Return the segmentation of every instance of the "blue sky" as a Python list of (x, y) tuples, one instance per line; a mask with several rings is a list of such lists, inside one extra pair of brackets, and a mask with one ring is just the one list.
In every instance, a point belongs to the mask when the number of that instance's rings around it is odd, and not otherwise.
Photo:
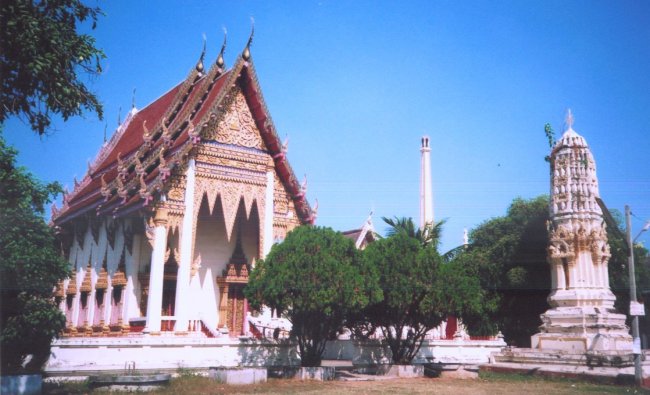
[[(245, 45), (250, 29), (250, 17), (255, 17), (255, 36), (252, 52), (263, 93), (279, 133), (290, 140), (288, 157), (300, 179), (307, 173), (309, 201), (319, 200), (319, 224), (343, 230), (359, 227), (373, 209), (375, 226), (381, 234), (385, 229), (380, 216), (418, 216), (420, 139), (425, 133), (431, 137), (435, 219), (448, 218), (442, 245), (443, 251), (461, 244), (463, 228), (471, 228), (492, 217), (502, 215), (515, 196), (527, 198), (548, 193), (549, 171), (544, 157), (549, 151), (542, 127), (549, 121), (560, 137), (567, 107), (572, 109), (575, 117), (574, 129), (588, 140), (597, 163), (601, 197), (612, 208), (632, 207), (635, 235), (650, 215), (650, 1), (405, 1), (318, 1), (287, 2), (209, 1), (106, 2), (99, 4), (106, 14), (92, 33), (106, 53), (103, 75), (88, 82), (105, 105), (105, 122), (92, 115), (56, 124), (58, 131), (41, 140), (17, 119), (5, 125), (5, 137), (20, 150), (19, 161), (44, 181), (58, 180), (71, 188), (73, 176), (81, 178), (101, 145), (106, 123), (109, 136), (116, 129), (120, 106), (122, 119), (130, 108), (134, 87), (136, 106), (142, 108), (184, 78), (199, 56), (204, 32), (208, 38), (208, 63), (215, 59), (221, 44), (224, 26), (228, 31), (227, 64), (231, 65)], [(650, 231), (639, 239), (650, 245)]]

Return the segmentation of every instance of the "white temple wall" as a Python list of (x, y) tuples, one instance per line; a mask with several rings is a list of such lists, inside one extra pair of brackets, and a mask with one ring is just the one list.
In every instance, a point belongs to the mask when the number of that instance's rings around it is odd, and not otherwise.
[[(74, 260), (72, 262), (72, 266), (71, 271), (75, 273), (74, 281), (77, 291), (73, 298), (71, 307), (70, 319), (69, 323), (73, 326), (75, 326), (78, 318), (79, 310), (80, 295), (79, 288), (80, 284), (79, 261), (79, 257), (83, 251), (75, 240), (72, 245), (75, 246)], [(72, 281), (73, 279), (68, 280)]]
[(185, 331), (189, 326), (189, 321), (190, 317), (196, 318), (191, 310), (192, 300), (190, 297), (190, 288), (192, 264), (192, 248), (194, 243), (193, 236), (193, 230), (196, 218), (194, 218), (195, 184), (195, 159), (189, 159), (185, 178), (186, 182), (184, 194), (184, 205), (185, 209), (179, 229), (178, 249), (180, 254), (180, 258), (178, 264), (175, 303), (175, 314), (176, 318), (175, 331)]
[(219, 292), (216, 282), (216, 277), (222, 274), (234, 249), (236, 241), (236, 235), (233, 231), (233, 239), (228, 242), (226, 231), (223, 211), (220, 198), (218, 198), (210, 215), (206, 196), (203, 200), (198, 214), (195, 238), (194, 261), (200, 256), (201, 266), (195, 276), (190, 281), (190, 292), (193, 296), (193, 300), (200, 300), (201, 302), (195, 304), (193, 316), (201, 319), (212, 328), (216, 329), (219, 317)]
[(101, 314), (100, 306), (97, 305), (97, 291), (95, 288), (98, 278), (99, 273), (103, 264), (104, 257), (107, 252), (108, 243), (106, 235), (105, 223), (102, 221), (99, 228), (97, 241), (95, 241), (94, 237), (91, 237), (92, 243), (92, 258), (90, 276), (91, 274), (91, 292), (89, 293), (88, 318), (88, 325), (94, 325), (99, 323), (98, 314)]
[(193, 299), (201, 302), (195, 304), (197, 317), (203, 320), (203, 322), (211, 328), (216, 329), (218, 324), (219, 316), (218, 302), (219, 298), (218, 293), (218, 288), (215, 281), (217, 273), (213, 271), (213, 267), (206, 267), (201, 275), (196, 276), (198, 281), (193, 284), (199, 289), (193, 288), (196, 290), (195, 295), (199, 298)]
[(82, 297), (81, 286), (85, 278), (88, 262), (92, 262), (92, 252), (93, 246), (92, 237), (90, 229), (87, 229), (83, 237), (83, 247), (81, 251), (80, 258), (77, 262), (77, 301), (76, 299), (77, 313), (72, 325), (77, 327), (82, 326), (88, 317), (90, 298), (88, 294), (85, 299), (85, 304), (83, 303), (84, 299)]
[(264, 258), (270, 251), (274, 241), (273, 228), (274, 204), (274, 183), (275, 169), (267, 172), (267, 182), (265, 194), (265, 201), (266, 205), (264, 213), (264, 244), (262, 247), (262, 253), (260, 254), (260, 258)]
[[(180, 368), (195, 369), (206, 369), (213, 366), (233, 367), (242, 366), (300, 366), (296, 344), (287, 341), (251, 340), (242, 341), (225, 336), (220, 338), (163, 337), (123, 338), (64, 338), (53, 341), (52, 354), (45, 368), (46, 373), (51, 376), (71, 374), (76, 375), (92, 374), (98, 371), (123, 371), (125, 362), (134, 362), (138, 369), (163, 369), (175, 371)], [(471, 364), (488, 363), (491, 353), (501, 350), (506, 345), (502, 340), (480, 341), (462, 340), (446, 341), (425, 340), (422, 347), (415, 360), (416, 363), (435, 362), (445, 364)], [(361, 367), (391, 364), (391, 354), (389, 348), (379, 340), (337, 340), (328, 342), (324, 354), (324, 359), (351, 360), (354, 365)]]
[[(143, 241), (143, 235), (134, 235), (132, 250), (132, 254), (129, 253), (127, 248), (125, 259), (125, 266), (127, 281), (126, 288), (124, 293), (123, 322), (128, 323), (130, 318), (136, 318), (144, 316), (140, 310), (141, 286), (139, 282), (138, 275), (140, 268), (141, 255), (150, 257), (152, 253), (143, 246), (149, 244)], [(145, 253), (141, 253), (144, 247)]]
[(121, 256), (121, 253), (124, 249), (124, 236), (123, 232), (124, 226), (124, 220), (121, 219), (114, 222), (115, 230), (113, 249), (109, 244), (107, 258), (107, 277), (108, 285), (104, 297), (104, 321), (106, 325), (113, 324), (111, 318), (113, 315), (113, 308), (117, 308), (118, 306), (113, 307), (113, 292), (114, 288), (112, 282), (113, 277), (117, 270)]
[(241, 226), (242, 232), (241, 236), (242, 248), (249, 264), (258, 258), (260, 255), (260, 247), (259, 243), (260, 237), (259, 233), (260, 225), (260, 220), (257, 207), (257, 201), (252, 205), (250, 218), (246, 218), (242, 216), (238, 216), (238, 222), (241, 221)]
[(195, 238), (194, 259), (201, 255), (201, 266), (200, 273), (205, 273), (206, 268), (211, 268), (214, 275), (221, 275), (222, 271), (226, 268), (227, 262), (231, 256), (236, 244), (236, 232), (234, 232), (230, 241), (227, 240), (227, 235), (225, 226), (223, 210), (219, 198), (214, 207), (213, 213), (209, 215), (207, 205), (204, 200), (199, 212), (197, 223)]

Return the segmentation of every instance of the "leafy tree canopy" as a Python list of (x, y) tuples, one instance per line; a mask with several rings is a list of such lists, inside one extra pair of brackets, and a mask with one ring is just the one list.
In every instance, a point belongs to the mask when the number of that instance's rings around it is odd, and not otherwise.
[(449, 315), (461, 315), (468, 311), (478, 315), (484, 307), (482, 293), (477, 279), (473, 277), (462, 267), (453, 263), (444, 263), (436, 248), (438, 239), (425, 243), (427, 232), (408, 231), (415, 228), (412, 219), (398, 219), (385, 221), (390, 225), (404, 226), (404, 230), (397, 229), (388, 237), (370, 244), (363, 252), (364, 259), (379, 271), (379, 283), (384, 295), (383, 300), (366, 308), (364, 318), (381, 330), (391, 350), (393, 361), (399, 364), (409, 364), (417, 354), (427, 332), (439, 325)]
[(470, 244), (467, 250), (456, 258), (457, 262), (473, 271), (480, 280), (489, 300), (497, 307), (491, 314), (481, 315), (469, 315), (462, 317), (471, 334), (483, 335), (494, 334), (501, 329), (507, 342), (521, 346), (529, 344), (531, 335), (537, 332), (538, 327), (541, 323), (539, 316), (548, 309), (546, 299), (550, 291), (550, 271), (546, 259), (546, 249), (548, 245), (548, 236), (546, 225), (548, 218), (548, 196), (541, 196), (530, 200), (514, 199), (505, 216), (489, 219), (470, 232)]
[[(62, 189), (58, 183), (42, 184), (24, 169), (16, 166), (16, 150), (7, 146), (0, 134), (0, 328), (1, 366), (2, 374), (24, 371), (38, 371), (49, 357), (50, 343), (64, 327), (65, 319), (54, 300), (53, 291), (58, 282), (68, 276), (67, 265), (55, 247), (55, 241), (52, 229), (48, 227), (43, 218), (44, 206)], [(33, 356), (28, 364), (22, 368), (29, 354)]]
[(444, 220), (433, 223), (428, 223), (422, 227), (417, 227), (411, 218), (399, 217), (392, 218), (382, 217), (382, 220), (390, 226), (387, 230), (387, 234), (389, 237), (399, 233), (403, 233), (410, 237), (419, 241), (422, 245), (437, 248), (442, 234), (442, 229), (446, 221)]
[(259, 262), (251, 273), (245, 293), (252, 307), (259, 310), (264, 305), (277, 310), (288, 318), (292, 324), (292, 334), (297, 340), (303, 366), (319, 366), (326, 341), (334, 338), (344, 325), (349, 314), (381, 298), (381, 291), (377, 287), (377, 274), (372, 268), (364, 265), (352, 241), (329, 228), (306, 226), (301, 226), (290, 232), (282, 243), (274, 245), (267, 257)]
[[(495, 334), (498, 330), (502, 331), (507, 342), (519, 346), (526, 346), (530, 344), (530, 336), (538, 332), (538, 328), (541, 323), (540, 316), (549, 308), (546, 299), (550, 293), (551, 280), (549, 266), (547, 261), (548, 234), (545, 221), (549, 220), (547, 195), (528, 200), (518, 198), (513, 201), (505, 216), (494, 218), (483, 223), (470, 232), (470, 244), (467, 250), (458, 255), (454, 260), (460, 265), (468, 268), (480, 279), (482, 288), (486, 291), (489, 302), (498, 307), (492, 314), (470, 315), (462, 316), (471, 334)], [(620, 312), (627, 312), (629, 301), (629, 290), (627, 268), (627, 260), (621, 239), (608, 228), (608, 237), (612, 255), (609, 262), (610, 287), (617, 297), (616, 306)], [(650, 289), (650, 281), (647, 268), (643, 265), (637, 265), (637, 282), (640, 292), (645, 289)], [(648, 251), (637, 245), (635, 251), (637, 262), (643, 262)]]
[(90, 20), (93, 30), (102, 11), (98, 8), (87, 7), (79, 0), (2, 0), (0, 4), (0, 23), (2, 27), (0, 39), (0, 123), (12, 116), (25, 117), (34, 131), (42, 135), (50, 129), (52, 114), (58, 114), (65, 120), (72, 116), (82, 115), (83, 110), (96, 112), (101, 120), (103, 116), (102, 104), (79, 78), (79, 71), (91, 75), (98, 75), (101, 71), (100, 60), (105, 58), (103, 51), (95, 47), (95, 40), (91, 35), (77, 33), (77, 25)]

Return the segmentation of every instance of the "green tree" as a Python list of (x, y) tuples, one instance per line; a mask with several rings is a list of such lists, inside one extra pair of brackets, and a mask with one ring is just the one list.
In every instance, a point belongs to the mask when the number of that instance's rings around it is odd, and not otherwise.
[[(491, 314), (467, 315), (462, 318), (472, 334), (495, 334), (498, 330), (502, 331), (508, 343), (523, 347), (530, 345), (530, 337), (539, 331), (540, 317), (549, 307), (546, 299), (550, 293), (551, 279), (547, 260), (548, 234), (545, 221), (549, 220), (548, 208), (549, 202), (547, 195), (528, 200), (518, 198), (513, 201), (505, 216), (494, 218), (485, 222), (470, 232), (470, 246), (455, 258), (455, 262), (470, 269), (479, 279), (489, 301), (497, 307)], [(608, 228), (608, 238), (612, 255), (609, 261), (610, 286), (617, 299), (615, 306), (621, 313), (627, 313), (629, 302), (629, 285), (627, 270), (627, 259), (622, 238)], [(639, 293), (650, 288), (650, 277), (646, 265), (638, 265), (637, 278)], [(640, 246), (635, 246), (636, 262), (645, 262), (648, 251)], [(617, 223), (621, 220), (618, 214)]]
[(329, 228), (306, 226), (301, 226), (290, 232), (282, 243), (274, 245), (267, 257), (256, 264), (245, 291), (246, 296), (254, 309), (260, 309), (264, 305), (276, 310), (287, 317), (292, 324), (291, 335), (297, 340), (302, 366), (320, 366), (321, 358), (327, 340), (334, 339), (344, 325), (350, 314), (381, 298), (381, 292), (377, 287), (377, 275), (373, 269), (364, 265), (352, 241)]
[(399, 233), (403, 233), (412, 238), (416, 239), (424, 246), (436, 248), (438, 247), (440, 238), (442, 234), (442, 229), (446, 221), (445, 219), (432, 224), (428, 223), (423, 227), (416, 227), (416, 226), (411, 218), (400, 217), (390, 218), (382, 217), (382, 220), (390, 226), (387, 230), (387, 234), (389, 237)]
[(478, 315), (483, 308), (482, 293), (478, 280), (469, 276), (466, 269), (454, 263), (444, 263), (436, 248), (437, 240), (430, 240), (425, 243), (427, 232), (410, 231), (415, 229), (412, 219), (386, 220), (390, 226), (398, 225), (389, 237), (373, 242), (363, 251), (364, 259), (379, 271), (379, 283), (383, 293), (383, 300), (368, 307), (364, 315), (374, 326), (380, 329), (392, 353), (393, 362), (399, 364), (409, 364), (419, 351), (426, 333), (440, 324), (449, 315), (461, 315), (468, 311)]
[[(618, 209), (611, 209), (610, 212), (618, 227), (618, 232), (608, 226), (607, 233), (611, 256), (608, 265), (608, 270), (610, 281), (610, 288), (616, 297), (615, 307), (617, 311), (625, 314), (629, 314), (629, 307), (630, 297), (629, 292), (630, 288), (629, 283), (629, 269), (627, 253), (627, 242), (624, 238), (625, 233), (624, 218)], [(646, 248), (639, 244), (635, 244), (633, 249), (635, 260), (635, 273), (637, 288), (637, 300), (642, 300), (645, 292), (647, 294), (650, 289), (650, 271), (647, 265), (649, 252)], [(650, 336), (650, 320), (646, 319), (647, 316), (640, 319), (641, 331)], [(629, 326), (631, 323), (631, 316), (627, 316), (627, 322)]]
[(50, 128), (52, 114), (58, 114), (65, 120), (72, 116), (81, 115), (84, 110), (96, 112), (101, 120), (103, 116), (102, 104), (79, 78), (80, 72), (93, 76), (101, 72), (100, 60), (105, 57), (104, 52), (95, 46), (95, 39), (90, 35), (77, 33), (77, 25), (89, 21), (93, 30), (102, 11), (98, 8), (88, 7), (78, 0), (2, 0), (0, 4), (0, 23), (1, 27), (0, 46), (0, 124), (11, 116), (25, 117), (34, 131), (43, 136)]
[[(53, 291), (58, 282), (68, 276), (67, 264), (55, 247), (55, 238), (52, 230), (43, 220), (44, 206), (62, 189), (58, 183), (42, 184), (23, 168), (16, 166), (16, 150), (7, 146), (0, 134), (0, 332), (1, 370), (3, 375), (25, 371), (38, 371), (50, 356), (50, 342), (59, 335), (65, 324), (65, 318), (59, 309)], [(26, 363), (31, 354), (31, 359)]]
[(530, 344), (530, 336), (537, 332), (541, 324), (540, 315), (548, 309), (546, 299), (550, 292), (550, 271), (546, 258), (546, 249), (548, 245), (548, 236), (546, 225), (548, 218), (548, 196), (542, 196), (529, 200), (518, 198), (512, 202), (505, 216), (494, 218), (483, 223), (470, 232), (470, 244), (465, 252), (461, 253), (455, 260), (460, 264), (470, 269), (480, 280), (490, 302), (497, 307), (492, 313), (483, 315), (469, 315), (462, 317), (471, 334), (482, 335), (494, 334), (500, 329), (510, 345), (525, 346)]

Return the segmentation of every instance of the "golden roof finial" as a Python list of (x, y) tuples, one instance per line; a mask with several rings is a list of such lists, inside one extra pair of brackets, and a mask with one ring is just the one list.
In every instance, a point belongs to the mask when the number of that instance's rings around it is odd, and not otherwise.
[(254, 19), (255, 18), (251, 17), (251, 33), (248, 40), (246, 47), (243, 53), (242, 52), (242, 57), (245, 61), (249, 60), (251, 55), (250, 51), (250, 47), (252, 43), (254, 35)]
[(224, 37), (223, 43), (219, 54), (216, 63), (218, 67), (223, 68), (223, 67), (225, 63), (223, 55), (224, 55), (227, 43), (227, 31), (225, 27), (223, 27)]
[(200, 73), (202, 73), (204, 69), (204, 59), (206, 51), (206, 45), (207, 39), (205, 34), (203, 34), (203, 47), (202, 52), (196, 66), (196, 70)]

